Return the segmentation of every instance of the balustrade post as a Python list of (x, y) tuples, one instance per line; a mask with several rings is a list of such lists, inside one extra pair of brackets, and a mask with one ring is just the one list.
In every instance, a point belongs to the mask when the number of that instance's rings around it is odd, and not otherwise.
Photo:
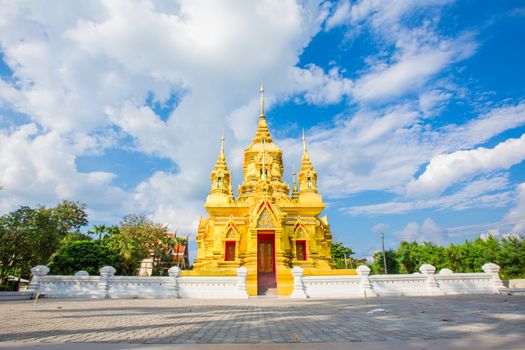
[(237, 274), (237, 287), (236, 296), (240, 298), (248, 299), (249, 297), (248, 293), (247, 292), (247, 288), (246, 281), (248, 272), (247, 268), (243, 267), (241, 267), (236, 270)]
[(357, 275), (361, 276), (360, 285), (363, 295), (369, 296), (373, 296), (373, 297), (377, 296), (376, 292), (374, 291), (369, 279), (370, 269), (369, 267), (365, 265), (361, 265), (356, 269)]
[(110, 298), (110, 287), (109, 278), (114, 276), (114, 275), (116, 271), (112, 266), (104, 266), (99, 270), (100, 274), (100, 280), (98, 284), (97, 288), (99, 291), (101, 296), (105, 298)]
[(292, 298), (296, 298), (301, 299), (308, 298), (308, 296), (305, 291), (305, 288), (302, 277), (303, 277), (304, 269), (299, 266), (294, 266), (291, 271), (294, 279), (294, 286), (293, 291), (290, 297)]
[(419, 269), (422, 274), (426, 276), (426, 280), (425, 282), (427, 291), (429, 295), (440, 295), (444, 294), (442, 290), (439, 287), (435, 279), (434, 274), (436, 269), (433, 265), (427, 264), (423, 264)]
[(181, 269), (177, 266), (172, 266), (168, 271), (168, 273), (170, 277), (171, 278), (168, 287), (169, 292), (170, 290), (170, 294), (176, 298), (180, 298), (179, 287), (178, 279)]
[(39, 265), (34, 267), (31, 269), (32, 274), (32, 278), (30, 283), (28, 286), (27, 291), (33, 293), (33, 295), (36, 295), (39, 291), (41, 283), (41, 278), (45, 276), (49, 273), (49, 269), (47, 266), (43, 265)]
[(496, 294), (499, 294), (501, 288), (505, 288), (499, 276), (500, 266), (497, 265), (493, 263), (487, 263), (482, 266), (482, 270), (486, 273), (491, 274), (491, 281), (493, 289)]

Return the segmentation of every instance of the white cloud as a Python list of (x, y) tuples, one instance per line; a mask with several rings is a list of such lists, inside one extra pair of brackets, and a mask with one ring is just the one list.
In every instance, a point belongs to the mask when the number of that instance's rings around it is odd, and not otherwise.
[(451, 98), (453, 94), (451, 92), (440, 90), (432, 90), (423, 93), (419, 97), (419, 106), (422, 112), (425, 117), (429, 117), (437, 114), (442, 110), (443, 104)]
[[(475, 52), (477, 45), (472, 33), (464, 33), (453, 39), (443, 37), (437, 34), (441, 8), (452, 1), (448, 0), (419, 1), (407, 0), (363, 0), (358, 2), (341, 1), (333, 9), (325, 24), (325, 29), (329, 30), (340, 25), (348, 25), (349, 36), (361, 32), (361, 27), (366, 25), (372, 34), (374, 44), (378, 46), (380, 54), (368, 57), (364, 60), (368, 65), (354, 85), (352, 93), (355, 100), (360, 103), (383, 102), (413, 92), (419, 92), (431, 79), (451, 65), (470, 56)], [(414, 14), (424, 13), (423, 20), (415, 20)]]
[(482, 147), (472, 150), (454, 152), (449, 154), (443, 154), (433, 157), (423, 173), (417, 179), (410, 182), (407, 187), (407, 192), (409, 196), (422, 196), (437, 195), (443, 192), (447, 188), (457, 182), (468, 178), (480, 172), (487, 173), (497, 170), (503, 169), (507, 169), (513, 165), (519, 163), (525, 159), (525, 133), (520, 139), (509, 139), (500, 143), (493, 148), (489, 149)]
[(118, 111), (111, 108), (107, 108), (106, 113), (111, 121), (122, 129), (126, 133), (134, 136), (137, 148), (146, 153), (158, 155), (163, 157), (176, 159), (172, 150), (176, 148), (175, 141), (170, 136), (170, 130), (162, 120), (148, 107), (135, 106), (128, 102), (125, 102)]
[[(149, 205), (124, 208), (115, 204), (115, 211), (140, 210), (163, 222), (189, 229), (188, 218), (195, 219), (202, 210), (202, 199), (218, 149), (220, 130), (227, 124), (228, 150), (238, 158), (238, 151), (245, 143), (249, 131), (253, 134), (258, 117), (257, 104), (259, 82), (264, 79), (269, 91), (276, 96), (304, 94), (308, 103), (331, 103), (339, 101), (348, 91), (348, 83), (335, 68), (326, 73), (318, 67), (310, 66), (303, 69), (295, 67), (303, 49), (320, 29), (326, 15), (326, 5), (319, 6), (318, 2), (273, 1), (222, 3), (204, 3), (183, 0), (170, 6), (153, 1), (131, 2), (63, 2), (58, 6), (20, 2), (3, 4), (0, 23), (2, 53), (13, 72), (13, 80), (0, 80), (0, 100), (15, 112), (26, 114), (39, 128), (25, 142), (28, 151), (12, 150), (19, 159), (4, 175), (2, 211), (14, 209), (19, 203), (53, 202), (65, 196), (86, 202), (100, 217), (109, 204), (130, 196)], [(129, 193), (110, 185), (113, 175), (101, 172), (79, 173), (75, 166), (76, 157), (85, 154), (102, 154), (107, 146), (120, 146), (93, 136), (108, 134), (116, 125), (118, 130), (113, 139), (131, 136), (136, 151), (171, 159), (181, 171), (177, 174), (157, 173)], [(161, 104), (174, 96), (180, 102), (163, 120), (145, 104), (148, 98)], [(52, 168), (34, 158), (37, 151), (29, 150), (37, 141), (53, 139), (53, 144), (43, 148), (56, 164)], [(146, 191), (161, 188), (172, 195), (155, 197)], [(35, 183), (24, 169), (42, 174)], [(200, 195), (198, 207), (194, 202), (196, 193)], [(278, 12), (280, 20), (273, 20)]]
[(402, 214), (417, 210), (432, 208), (440, 210), (463, 210), (471, 208), (478, 208), (487, 207), (491, 208), (504, 206), (508, 204), (512, 201), (512, 193), (506, 190), (508, 187), (508, 180), (506, 177), (498, 176), (492, 178), (473, 181), (463, 187), (452, 194), (428, 199), (412, 200), (408, 200), (404, 199), (395, 201), (369, 205), (355, 206), (342, 209), (342, 211), (352, 215), (373, 215), (396, 214)]
[(482, 143), (499, 134), (505, 131), (525, 124), (525, 101), (514, 105), (509, 105), (492, 109), (482, 115), (478, 118), (475, 118), (464, 124), (457, 126), (451, 125), (449, 128), (450, 134), (449, 136), (455, 143), (454, 147), (458, 148), (465, 147), (470, 147)]
[(406, 225), (400, 232), (396, 233), (396, 237), (400, 240), (403, 240), (409, 242), (415, 241), (420, 242), (432, 242), (439, 245), (443, 245), (448, 243), (448, 234), (446, 229), (438, 225), (435, 221), (430, 218), (426, 218), (422, 224), (418, 224), (417, 222), (411, 222)]
[[(405, 104), (373, 109), (362, 108), (349, 116), (341, 116), (333, 127), (325, 128), (316, 127), (306, 131), (308, 147), (316, 168), (323, 175), (319, 177), (319, 184), (322, 194), (334, 197), (340, 197), (369, 190), (376, 191), (387, 191), (402, 195), (406, 194), (406, 188), (420, 168), (437, 156), (444, 153), (455, 153), (458, 148), (469, 148), (481, 143), (505, 130), (522, 124), (520, 111), (524, 108), (525, 103), (492, 110), (460, 126), (450, 125), (434, 130), (425, 123), (425, 116), (420, 110), (419, 103), (405, 103)], [(300, 134), (294, 139), (278, 140), (279, 144), (285, 149), (285, 164), (297, 164), (301, 153)], [(406, 206), (396, 202), (395, 207)], [(489, 128), (499, 122), (498, 127)]]
[(346, 22), (350, 19), (352, 6), (349, 0), (343, 0), (338, 2), (338, 5), (326, 21), (325, 28), (329, 30)]
[(369, 24), (372, 28), (385, 34), (391, 34), (399, 28), (400, 22), (410, 14), (416, 11), (424, 9), (427, 11), (433, 7), (438, 7), (446, 4), (452, 2), (451, 0), (429, 0), (425, 1), (411, 0), (359, 0), (352, 4), (347, 0), (345, 0), (338, 3), (338, 5), (332, 12), (326, 23), (326, 28), (331, 29), (340, 25), (351, 25), (355, 26), (364, 22)]
[(293, 90), (296, 92), (300, 92), (304, 93), (306, 101), (313, 104), (328, 104), (341, 102), (340, 101), (342, 97), (351, 93), (352, 85), (352, 80), (342, 77), (337, 67), (331, 68), (329, 72), (325, 73), (321, 68), (310, 63), (305, 69), (293, 68), (293, 81), (296, 85)]
[(178, 229), (182, 232), (196, 232), (199, 216), (205, 213), (202, 199), (205, 195), (208, 189), (207, 183), (201, 183), (200, 188), (196, 188), (192, 174), (185, 172), (178, 174), (172, 174), (164, 172), (155, 172), (150, 178), (139, 184), (133, 194), (133, 200), (130, 202), (128, 210), (132, 212), (139, 212), (148, 213), (156, 221), (167, 225), (173, 230)]
[(422, 87), (433, 77), (451, 64), (464, 59), (473, 54), (477, 46), (471, 35), (463, 35), (454, 40), (438, 39), (431, 29), (424, 27), (411, 30), (405, 30), (400, 33), (396, 44), (398, 51), (393, 54), (393, 63), (375, 62), (367, 73), (355, 82), (353, 94), (358, 101), (363, 102), (381, 101), (401, 96), (409, 92), (417, 91)]
[(450, 59), (450, 52), (431, 51), (408, 57), (389, 66), (379, 68), (368, 74), (356, 82), (356, 86), (354, 90), (355, 97), (360, 101), (370, 101), (396, 97), (402, 95), (408, 91), (412, 91), (419, 88), (433, 75), (440, 71)]
[(387, 224), (379, 223), (380, 224), (375, 224), (372, 228), (372, 232), (377, 233), (375, 234), (383, 232), (387, 230), (389, 226)]
[(100, 219), (110, 217), (122, 209), (121, 203), (126, 202), (128, 197), (123, 191), (111, 184), (115, 174), (99, 171), (83, 173), (77, 171), (75, 161), (76, 157), (89, 148), (85, 145), (96, 143), (94, 139), (87, 141), (79, 136), (79, 142), (67, 142), (55, 132), (39, 134), (35, 124), (27, 124), (17, 128), (13, 133), (0, 132), (0, 148), (2, 152), (0, 159), (0, 183), (2, 187), (2, 196), (0, 200), (0, 211), (5, 212), (13, 209), (20, 205), (27, 205), (42, 204), (53, 205), (58, 200), (66, 199), (86, 201), (91, 204), (91, 213), (94, 219)]
[(504, 217), (502, 221), (513, 226), (511, 232), (516, 234), (525, 235), (525, 183), (522, 183), (517, 186), (516, 191), (516, 195), (515, 206), (509, 210), (509, 211)]
[[(349, 99), (360, 104), (354, 114), (338, 116), (333, 125), (314, 126), (307, 132), (309, 150), (317, 170), (322, 194), (334, 197), (372, 190), (403, 194), (408, 183), (420, 167), (437, 155), (471, 148), (505, 130), (525, 123), (525, 104), (501, 107), (463, 125), (434, 129), (423, 120), (448, 98), (448, 92), (431, 84), (433, 79), (453, 64), (472, 54), (476, 45), (472, 37), (444, 38), (435, 34), (436, 19), (408, 30), (404, 23), (404, 16), (422, 8), (438, 7), (448, 1), (376, 1), (342, 2), (326, 23), (326, 29), (345, 23), (357, 26), (368, 25), (396, 49), (387, 56), (371, 57), (369, 66), (350, 81), (340, 61), (329, 71), (313, 64), (297, 67), (302, 51), (321, 28), (326, 17), (327, 3), (283, 1), (208, 3), (184, 0), (168, 4), (155, 1), (129, 2), (63, 2), (56, 6), (40, 3), (4, 2), (0, 16), (1, 45), (4, 58), (13, 71), (13, 81), (0, 81), (0, 100), (16, 112), (27, 114), (33, 123), (2, 134), (2, 150), (9, 149), (11, 154), (1, 158), (7, 165), (0, 175), (3, 188), (0, 211), (8, 211), (20, 204), (52, 203), (64, 197), (85, 201), (98, 218), (131, 211), (145, 212), (161, 222), (189, 230), (203, 210), (202, 201), (208, 190), (209, 174), (217, 155), (221, 129), (226, 126), (228, 161), (235, 166), (234, 181), (241, 175), (242, 149), (253, 135), (258, 115), (258, 85), (264, 79), (267, 90), (267, 108), (289, 98), (298, 98), (310, 104), (327, 105)], [(136, 151), (170, 159), (177, 165), (178, 173), (158, 172), (127, 193), (113, 185), (114, 174), (99, 171), (80, 173), (74, 163), (81, 154), (99, 155), (128, 135), (132, 139)], [(458, 193), (434, 200), (432, 207), (457, 209), (476, 205), (501, 205), (508, 202), (505, 176), (480, 179)], [(299, 138), (276, 140), (283, 148), (287, 171), (300, 160), (301, 147)], [(146, 105), (148, 97), (161, 104), (174, 96), (180, 100), (175, 109), (162, 118)], [(406, 212), (426, 205), (398, 201), (385, 204), (391, 212)], [(380, 108), (370, 108), (369, 102), (392, 102), (394, 97), (403, 100)], [(386, 211), (360, 208), (351, 213), (368, 213)], [(409, 101), (403, 98), (411, 92), (420, 97)]]
[[(323, 175), (319, 177), (321, 192), (326, 195), (335, 196), (344, 196), (348, 194), (369, 190), (380, 190), (397, 188), (401, 191), (401, 186), (408, 181), (416, 170), (421, 156), (414, 148), (417, 144), (416, 139), (407, 136), (412, 134), (411, 126), (418, 118), (418, 113), (411, 110), (410, 105), (401, 105), (386, 111), (382, 114), (376, 111), (363, 110), (358, 112), (350, 118), (341, 119), (334, 128), (308, 130), (306, 135), (309, 152), (316, 168)], [(288, 151), (284, 154), (286, 164), (297, 164), (301, 153), (300, 136), (292, 140), (280, 140), (280, 145)]]

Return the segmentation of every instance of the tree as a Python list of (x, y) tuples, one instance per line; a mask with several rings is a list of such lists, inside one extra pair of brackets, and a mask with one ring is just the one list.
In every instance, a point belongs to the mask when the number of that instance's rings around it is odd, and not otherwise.
[(40, 264), (46, 264), (51, 255), (59, 248), (61, 240), (70, 232), (80, 232), (80, 228), (87, 224), (87, 213), (84, 205), (77, 202), (64, 201), (55, 207), (49, 208), (42, 206), (35, 208), (23, 206), (16, 210), (2, 216), (0, 220), (0, 238), (2, 243), (0, 247), (0, 285), (4, 284), (7, 276), (11, 275), (28, 278), (30, 274), (30, 267)]
[(101, 225), (93, 225), (93, 228), (87, 232), (90, 235), (95, 236), (95, 238), (101, 239), (107, 237), (109, 237), (119, 232), (119, 230), (118, 226), (112, 225), (114, 226), (107, 226), (103, 224)]
[[(418, 263), (419, 263), (415, 257), (418, 246), (418, 242), (410, 242), (402, 241), (399, 248), (396, 251), (396, 259), (399, 265), (399, 271), (402, 273), (411, 273), (415, 271), (418, 267)], [(374, 260), (375, 262), (375, 255)]]
[(525, 238), (522, 238), (514, 236), (509, 236), (511, 237), (502, 238), (500, 242), (502, 248), (498, 253), (497, 264), (501, 266), (500, 274), (502, 279), (508, 279), (525, 278)]
[(436, 245), (430, 242), (425, 242), (421, 244), (415, 242), (410, 242), (402, 241), (398, 249), (395, 250), (397, 263), (399, 264), (399, 273), (411, 273), (418, 272), (419, 267), (424, 264), (430, 264), (434, 266), (438, 269), (445, 267), (447, 267), (447, 255), (446, 248)]
[(115, 230), (109, 235), (104, 238), (108, 247), (119, 253), (121, 260), (121, 265), (117, 270), (119, 274), (132, 275), (136, 274), (142, 260), (153, 255), (154, 260), (159, 260), (163, 255), (167, 254), (172, 247), (172, 243), (170, 239), (167, 235), (167, 227), (153, 222), (142, 215), (128, 215), (123, 218), (117, 230)]
[[(387, 269), (389, 274), (394, 274), (399, 273), (399, 265), (397, 261), (397, 255), (395, 250), (386, 250), (385, 253), (387, 265)], [(385, 274), (384, 268), (383, 257), (383, 252), (376, 252), (373, 256), (373, 261), (370, 267), (372, 274)]]
[[(336, 269), (343, 269), (347, 268), (354, 269), (361, 265), (366, 263), (366, 259), (358, 259), (350, 257), (351, 255), (355, 254), (350, 247), (346, 247), (340, 242), (335, 242), (337, 243), (332, 243), (331, 248), (332, 258), (336, 266)], [(345, 262), (345, 257), (346, 259), (346, 265)]]
[[(116, 269), (118, 274), (125, 275), (135, 275), (143, 258), (154, 257), (154, 263), (159, 263), (168, 256), (175, 244), (175, 238), (167, 236), (167, 227), (153, 222), (142, 215), (128, 215), (123, 218), (119, 226), (96, 225), (85, 235), (78, 232), (70, 232), (62, 240), (60, 247), (50, 260), (49, 266), (53, 274), (71, 274), (79, 270), (85, 270), (92, 274), (98, 274), (98, 270), (105, 265), (111, 265)], [(154, 266), (158, 271), (158, 266)]]
[(332, 241), (331, 248), (332, 258), (341, 258), (345, 256), (349, 256), (354, 254), (354, 253), (351, 248), (347, 247), (344, 246), (342, 242), (338, 242), (334, 243)]
[(32, 258), (31, 245), (31, 233), (26, 222), (27, 216), (24, 212), (26, 208), (22, 208), (14, 212), (4, 215), (0, 217), (0, 290), (7, 290), (11, 288), (6, 285), (9, 275), (20, 276), (31, 269)]
[(43, 206), (33, 209), (28, 208), (29, 220), (30, 224), (28, 228), (31, 232), (32, 238), (31, 240), (32, 244), (31, 248), (34, 255), (33, 265), (42, 264), (46, 264), (51, 255), (58, 249), (61, 241), (69, 232), (80, 232), (80, 228), (88, 224), (86, 209), (85, 205), (78, 202), (71, 202), (66, 200), (54, 207), (50, 208)]
[[(481, 272), (484, 264), (491, 261), (501, 267), (500, 274), (503, 279), (518, 278), (525, 278), (525, 239), (514, 234), (501, 239), (489, 234), (485, 239), (479, 238), (459, 244), (451, 244), (447, 247), (439, 246), (429, 242), (420, 243), (403, 241), (398, 248), (387, 252), (387, 265), (389, 273), (416, 273), (421, 265), (428, 264), (435, 266), (438, 271), (443, 268), (448, 268), (455, 272)], [(380, 253), (376, 253), (371, 268), (373, 273), (383, 273), (382, 257)]]
[(83, 240), (67, 240), (50, 259), (48, 266), (50, 269), (51, 274), (71, 275), (78, 271), (83, 270), (87, 271), (91, 275), (98, 275), (101, 267), (108, 265), (118, 268), (120, 264), (120, 257), (117, 252), (106, 246), (104, 241), (100, 240), (85, 239)]

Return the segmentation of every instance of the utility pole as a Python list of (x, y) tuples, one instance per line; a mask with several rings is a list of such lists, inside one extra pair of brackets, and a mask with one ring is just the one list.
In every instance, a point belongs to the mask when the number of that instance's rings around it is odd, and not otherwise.
[(384, 273), (387, 274), (388, 274), (387, 269), (386, 256), (384, 246), (384, 234), (385, 233), (381, 232), (381, 237), (382, 251), (383, 257), (384, 269)]

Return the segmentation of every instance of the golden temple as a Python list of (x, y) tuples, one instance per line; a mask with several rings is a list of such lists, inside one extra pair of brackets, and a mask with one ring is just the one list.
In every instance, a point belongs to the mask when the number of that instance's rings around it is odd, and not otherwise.
[(283, 170), (282, 151), (272, 140), (264, 113), (264, 88), (261, 84), (261, 110), (256, 133), (251, 143), (244, 151), (244, 180), (238, 188), (238, 198), (234, 196), (230, 172), (227, 166), (224, 148), (224, 134), (221, 139), (221, 149), (215, 167), (211, 173), (211, 189), (205, 204), (209, 217), (200, 219), (197, 236), (198, 253), (194, 265), (196, 272), (230, 275), (238, 268), (242, 266), (248, 269), (247, 286), (249, 295), (267, 294), (290, 295), (293, 287), (293, 279), (290, 269), (294, 266), (301, 266), (307, 271), (320, 272), (332, 269), (331, 248), (332, 237), (326, 216), (318, 217), (326, 206), (317, 190), (317, 175), (311, 163), (303, 132), (303, 149), (302, 160), (297, 184), (295, 170), (293, 174), (293, 184), (291, 194), (289, 185), (283, 181)]

